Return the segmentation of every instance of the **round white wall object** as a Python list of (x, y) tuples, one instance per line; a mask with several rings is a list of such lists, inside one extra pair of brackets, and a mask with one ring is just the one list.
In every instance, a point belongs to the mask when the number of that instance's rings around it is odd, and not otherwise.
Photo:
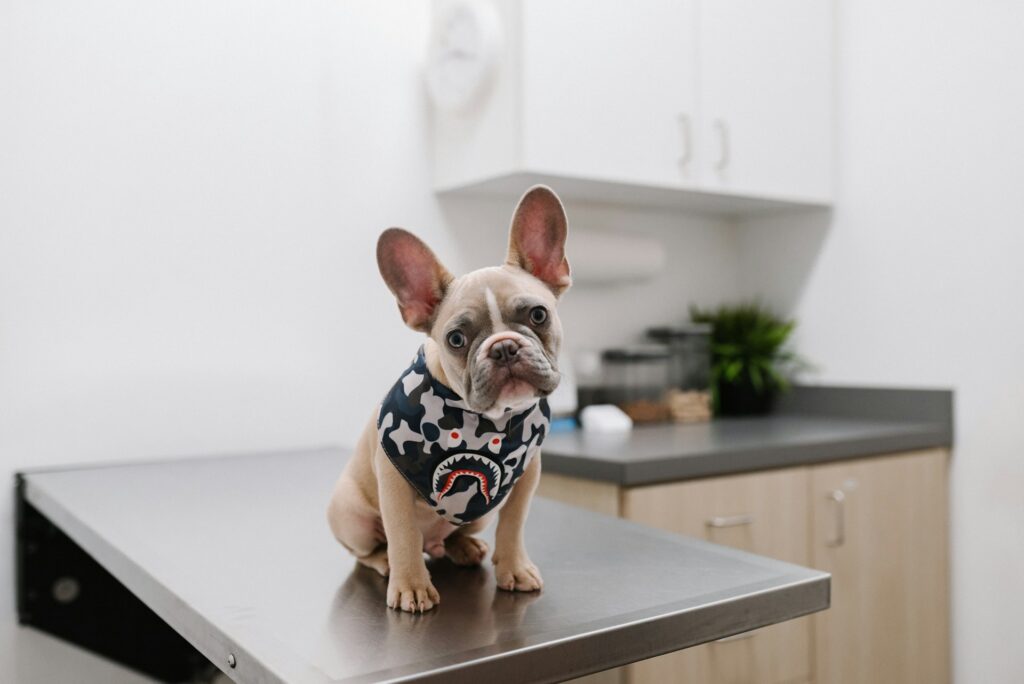
[(437, 108), (447, 111), (455, 112), (467, 109), (483, 97), (496, 77), (502, 44), (502, 30), (501, 19), (493, 3), (486, 0), (457, 0), (442, 7), (435, 16), (425, 72), (428, 93)]

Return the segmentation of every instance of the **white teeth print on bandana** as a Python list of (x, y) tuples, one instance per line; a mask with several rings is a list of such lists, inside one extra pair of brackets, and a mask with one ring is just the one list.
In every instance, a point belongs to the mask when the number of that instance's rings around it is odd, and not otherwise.
[(456, 480), (460, 477), (467, 476), (477, 479), (479, 483), (479, 490), (489, 504), (494, 494), (499, 491), (501, 480), (501, 472), (497, 464), (485, 457), (470, 453), (452, 455), (435, 467), (432, 480), (432, 499), (439, 502), (452, 488)]
[(494, 420), (470, 410), (452, 390), (434, 379), (427, 369), (422, 347), (412, 364), (389, 391), (382, 403), (378, 417), (378, 434), (381, 447), (394, 465), (423, 499), (432, 505), (438, 514), (454, 524), (464, 524), (477, 519), (501, 503), (543, 442), (549, 427), (550, 412), (546, 400), (541, 399), (534, 406), (515, 414), (507, 413)]

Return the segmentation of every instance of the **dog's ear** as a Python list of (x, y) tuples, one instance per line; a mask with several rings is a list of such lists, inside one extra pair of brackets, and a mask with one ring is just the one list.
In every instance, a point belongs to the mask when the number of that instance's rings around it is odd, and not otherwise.
[(569, 264), (565, 256), (565, 245), (567, 234), (567, 217), (558, 196), (549, 187), (538, 185), (529, 189), (520, 200), (514, 213), (511, 225), (507, 263), (520, 267), (547, 284), (558, 297), (571, 285), (571, 274)]
[(382, 233), (377, 243), (377, 259), (380, 272), (388, 287), (395, 296), (403, 319), (408, 326), (418, 331), (429, 332), (437, 310), (453, 277), (438, 260), (432, 251), (416, 236), (400, 228), (389, 228)]

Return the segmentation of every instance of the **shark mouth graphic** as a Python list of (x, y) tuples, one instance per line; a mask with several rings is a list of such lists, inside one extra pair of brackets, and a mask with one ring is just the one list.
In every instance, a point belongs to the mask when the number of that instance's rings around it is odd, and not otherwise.
[(481, 493), (489, 505), (494, 493), (498, 490), (501, 480), (501, 470), (496, 463), (481, 455), (469, 453), (453, 455), (441, 462), (434, 471), (432, 484), (435, 500), (439, 501), (450, 492), (457, 480), (461, 477), (471, 477), (479, 480)]

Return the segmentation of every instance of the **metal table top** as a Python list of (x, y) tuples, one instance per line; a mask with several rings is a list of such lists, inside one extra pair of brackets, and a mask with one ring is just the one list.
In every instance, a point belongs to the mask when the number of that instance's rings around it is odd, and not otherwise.
[(331, 536), (324, 517), (329, 492), (348, 454), (340, 449), (317, 450), (33, 472), (25, 475), (25, 497), (229, 676), (240, 682), (283, 682), (460, 681), (485, 677), (489, 683), (562, 680), (712, 640), (826, 608), (830, 599), (828, 574), (654, 530), (541, 499), (535, 500), (527, 529), (528, 548), (547, 581), (541, 594), (514, 594), (495, 590), (490, 562), (477, 569), (458, 568), (443, 560), (431, 563), (431, 573), (443, 600), (439, 608), (420, 616), (391, 611), (384, 606), (386, 580), (359, 566)]

